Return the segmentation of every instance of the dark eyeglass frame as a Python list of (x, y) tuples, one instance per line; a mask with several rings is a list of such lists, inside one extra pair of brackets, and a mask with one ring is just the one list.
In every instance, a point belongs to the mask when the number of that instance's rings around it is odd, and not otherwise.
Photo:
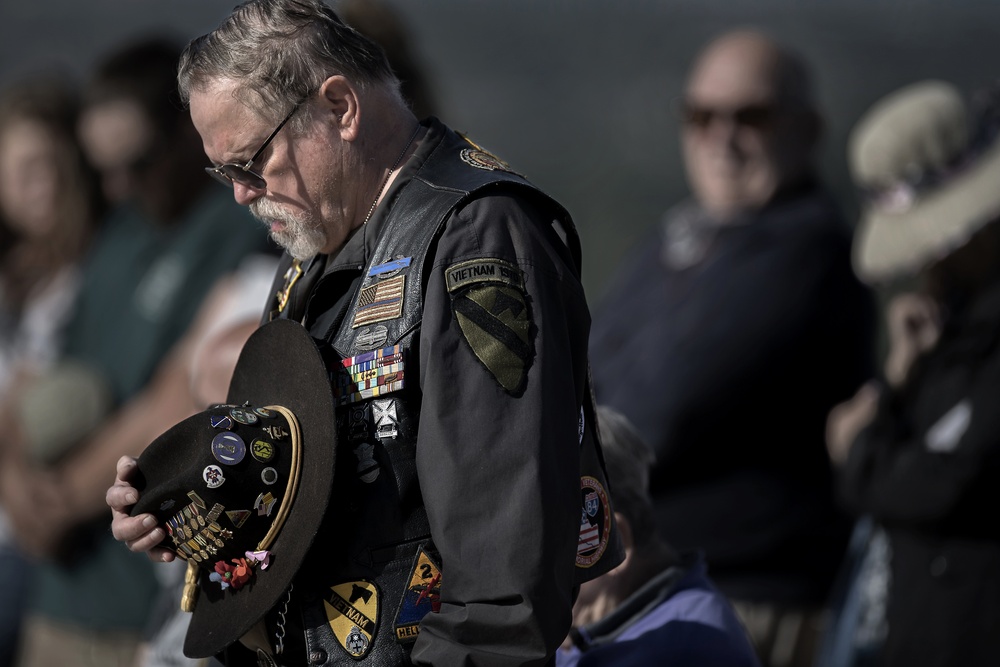
[(303, 99), (296, 104), (246, 163), (229, 163), (205, 168), (206, 172), (222, 184), (233, 188), (235, 182), (254, 189), (266, 189), (267, 184), (265, 179), (258, 173), (250, 169), (280, 131), (299, 109), (304, 101)]
[(678, 106), (678, 114), (684, 125), (703, 131), (718, 119), (728, 119), (736, 126), (749, 128), (760, 131), (770, 129), (780, 111), (775, 103), (751, 104), (731, 109), (721, 109), (702, 107), (684, 99)]

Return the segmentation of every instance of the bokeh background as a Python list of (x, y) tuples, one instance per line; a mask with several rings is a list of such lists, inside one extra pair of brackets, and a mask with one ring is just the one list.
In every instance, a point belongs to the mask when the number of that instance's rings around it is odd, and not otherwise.
[[(671, 106), (682, 90), (685, 73), (699, 47), (712, 36), (731, 27), (750, 25), (765, 30), (804, 55), (812, 63), (828, 123), (822, 164), (825, 177), (852, 219), (858, 209), (847, 175), (844, 146), (850, 126), (871, 103), (899, 86), (931, 76), (950, 80), (968, 92), (1000, 75), (1000, 2), (987, 0), (383, 0), (396, 9), (411, 33), (412, 46), (432, 85), (441, 118), (500, 155), (570, 208), (585, 240), (585, 282), (592, 304), (600, 300), (608, 275), (624, 253), (686, 191)], [(103, 53), (129, 38), (161, 30), (188, 39), (213, 28), (236, 3), (228, 0), (0, 0), (0, 85), (47, 68), (63, 68), (81, 77)]]

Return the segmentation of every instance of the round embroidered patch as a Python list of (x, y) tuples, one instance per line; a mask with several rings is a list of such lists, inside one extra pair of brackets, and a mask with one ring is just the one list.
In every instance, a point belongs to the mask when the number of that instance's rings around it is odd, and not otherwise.
[(587, 568), (592, 566), (600, 559), (608, 544), (611, 526), (611, 510), (605, 489), (596, 478), (584, 475), (581, 479), (582, 503), (581, 523), (577, 551), (576, 562), (578, 567)]
[(479, 169), (492, 171), (497, 170), (506, 171), (510, 172), (511, 170), (508, 164), (496, 156), (481, 150), (475, 149), (463, 149), (460, 153), (460, 157), (463, 161), (471, 166)]

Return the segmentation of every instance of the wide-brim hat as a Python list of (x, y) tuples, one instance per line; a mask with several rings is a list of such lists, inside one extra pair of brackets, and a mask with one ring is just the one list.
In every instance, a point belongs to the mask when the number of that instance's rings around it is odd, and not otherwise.
[(1000, 141), (993, 140), (976, 146), (965, 105), (956, 87), (941, 81), (923, 81), (898, 90), (877, 103), (856, 125), (849, 140), (849, 160), (853, 178), (862, 191), (869, 194), (855, 235), (854, 264), (858, 276), (870, 283), (914, 274), (958, 249), (986, 224), (1000, 216)]
[(250, 336), (243, 348), (230, 383), (227, 405), (214, 406), (177, 424), (150, 444), (138, 459), (140, 499), (131, 514), (152, 512), (169, 534), (162, 544), (189, 562), (197, 563), (197, 596), (183, 651), (192, 659), (213, 656), (243, 636), (284, 596), (315, 538), (329, 502), (334, 474), (336, 449), (334, 403), (326, 368), (317, 346), (301, 325), (284, 319), (265, 324)]

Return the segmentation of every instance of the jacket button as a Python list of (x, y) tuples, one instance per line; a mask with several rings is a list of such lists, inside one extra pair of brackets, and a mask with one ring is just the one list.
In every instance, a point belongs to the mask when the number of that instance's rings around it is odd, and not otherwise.
[(946, 556), (937, 556), (932, 561), (930, 565), (930, 573), (932, 577), (940, 577), (944, 575), (948, 568), (948, 562)]
[(310, 652), (308, 658), (309, 664), (314, 665), (322, 664), (326, 661), (327, 657), (327, 653), (322, 649), (318, 649)]

